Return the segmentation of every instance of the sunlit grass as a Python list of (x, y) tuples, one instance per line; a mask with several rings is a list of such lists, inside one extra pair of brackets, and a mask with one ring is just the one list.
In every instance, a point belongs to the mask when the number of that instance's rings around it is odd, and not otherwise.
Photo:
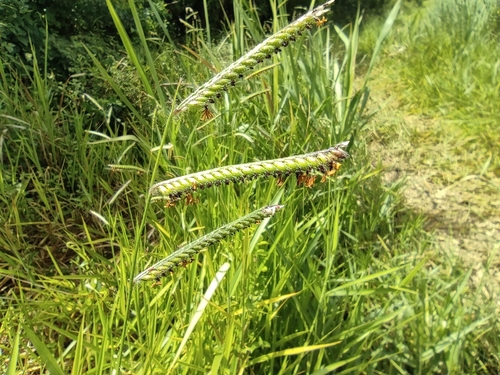
[(403, 105), (408, 105), (414, 113), (429, 115), (441, 119), (448, 134), (454, 134), (457, 142), (455, 146), (458, 152), (467, 153), (471, 155), (467, 162), (472, 168), (481, 170), (487, 162), (487, 172), (498, 173), (500, 166), (498, 156), (490, 151), (500, 144), (498, 128), (499, 119), (497, 109), (500, 98), (499, 90), (500, 80), (498, 73), (498, 56), (500, 52), (498, 41), (498, 3), (494, 1), (475, 1), (455, 0), (453, 1), (437, 1), (408, 15), (393, 37), (393, 48), (389, 53), (391, 58), (386, 61), (387, 71), (392, 70), (393, 77), (397, 77), (396, 87), (401, 93), (399, 97)]
[[(482, 314), (467, 287), (468, 274), (447, 260), (435, 261), (420, 217), (403, 209), (399, 183), (386, 184), (359, 134), (366, 121), (364, 109), (368, 95), (365, 85), (356, 92), (355, 81), (359, 23), (343, 29), (328, 27), (307, 31), (307, 40), (289, 46), (265, 68), (222, 97), (215, 107), (216, 117), (202, 122), (199, 111), (172, 117), (174, 107), (193, 90), (176, 82), (201, 82), (213, 73), (203, 62), (223, 68), (232, 61), (217, 61), (210, 48), (231, 49), (236, 58), (260, 41), (263, 28), (250, 19), (248, 2), (237, 2), (230, 34), (216, 47), (204, 46), (205, 35), (199, 30), (190, 36), (204, 47), (189, 56), (184, 48), (155, 55), (144, 38), (140, 47), (131, 44), (109, 2), (129, 58), (137, 69), (137, 80), (150, 98), (151, 114), (134, 105), (100, 63), (95, 61), (108, 85), (114, 88), (130, 112), (119, 134), (103, 108), (103, 125), (90, 124), (78, 107), (52, 108), (50, 83), (35, 65), (34, 82), (26, 88), (5, 65), (0, 65), (3, 83), (0, 102), (5, 114), (0, 121), (5, 131), (0, 197), (8, 209), (0, 213), (2, 293), (0, 334), (9, 345), (0, 344), (7, 373), (188, 373), (325, 374), (335, 370), (339, 373), (412, 373), (486, 371), (494, 360), (492, 349), (480, 343), (496, 333), (494, 317)], [(169, 207), (148, 200), (148, 190), (155, 182), (198, 171), (326, 149), (348, 139), (352, 156), (328, 182), (305, 188), (288, 179), (283, 185), (265, 180), (198, 191), (195, 204)], [(285, 204), (277, 217), (235, 235), (196, 256), (192, 264), (163, 279), (159, 285), (133, 284), (133, 277), (152, 260), (158, 260), (213, 229), (269, 204)], [(274, 31), (288, 22), (280, 9), (275, 9)], [(97, 107), (101, 98), (88, 98)]]
[[(495, 72), (498, 56), (498, 44), (495, 40), (498, 34), (498, 4), (494, 2), (470, 2), (457, 0), (428, 2), (423, 8), (411, 3), (404, 8), (403, 13), (383, 51), (383, 55), (371, 82), (376, 104), (380, 109), (366, 134), (372, 139), (370, 150), (382, 152), (382, 162), (391, 169), (385, 177), (390, 181), (394, 175), (406, 176), (408, 187), (405, 194), (408, 205), (421, 212), (425, 219), (425, 228), (437, 231), (430, 247), (437, 250), (431, 257), (432, 262), (452, 264), (474, 270), (468, 284), (474, 295), (470, 302), (475, 305), (475, 315), (486, 317), (498, 310), (498, 245), (496, 239), (498, 218), (496, 202), (500, 196), (498, 174), (499, 160), (494, 150), (498, 147), (498, 116), (494, 109), (498, 102), (498, 78)], [(495, 335), (487, 335), (488, 347), (495, 348), (492, 352), (477, 347), (478, 365), (474, 370), (455, 369), (456, 372), (487, 373), (495, 370), (499, 343)], [(380, 20), (373, 20), (361, 36), (363, 51), (368, 51)], [(491, 326), (492, 331), (498, 329), (498, 321)]]

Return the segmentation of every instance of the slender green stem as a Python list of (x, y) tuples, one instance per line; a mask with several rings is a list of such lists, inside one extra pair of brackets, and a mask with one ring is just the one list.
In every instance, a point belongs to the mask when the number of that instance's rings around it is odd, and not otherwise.
[(194, 257), (201, 251), (206, 248), (219, 242), (225, 238), (254, 224), (264, 219), (273, 215), (284, 207), (283, 205), (271, 205), (259, 209), (237, 220), (225, 225), (179, 249), (173, 253), (137, 275), (134, 279), (136, 283), (142, 280), (149, 280), (158, 279), (174, 271), (175, 268), (185, 266), (193, 261)]
[(263, 176), (268, 177), (273, 176), (279, 178), (280, 183), (286, 177), (292, 173), (296, 174), (299, 184), (303, 183), (307, 186), (312, 185), (314, 176), (308, 176), (311, 172), (316, 171), (326, 176), (333, 175), (340, 167), (342, 162), (350, 155), (343, 150), (349, 142), (342, 142), (328, 149), (311, 153), (278, 159), (222, 167), (178, 177), (155, 184), (150, 190), (152, 195), (158, 195), (172, 203), (191, 193), (196, 190), (233, 182), (241, 182)]

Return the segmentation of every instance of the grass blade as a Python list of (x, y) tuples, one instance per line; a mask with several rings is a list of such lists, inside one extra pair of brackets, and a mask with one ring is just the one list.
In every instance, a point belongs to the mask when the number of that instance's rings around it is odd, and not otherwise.
[(369, 77), (372, 70), (380, 53), (382, 44), (388, 35), (393, 26), (393, 25), (396, 20), (400, 10), (402, 2), (402, 0), (398, 0), (394, 5), (385, 22), (376, 42), (365, 79), (364, 86), (366, 86), (368, 77)]
[(179, 346), (176, 353), (174, 358), (168, 369), (168, 373), (171, 373), (177, 362), (188, 340), (195, 328), (197, 324), (202, 317), (213, 295), (222, 281), (225, 275), (230, 267), (230, 263), (224, 263), (219, 269), (216, 274), (214, 278), (208, 287), (199, 304), (194, 314)]
[(36, 349), (37, 353), (51, 375), (64, 375), (64, 372), (58, 364), (51, 352), (48, 348), (38, 337), (30, 328), (25, 325), (23, 328), (25, 331), (28, 338), (32, 343)]

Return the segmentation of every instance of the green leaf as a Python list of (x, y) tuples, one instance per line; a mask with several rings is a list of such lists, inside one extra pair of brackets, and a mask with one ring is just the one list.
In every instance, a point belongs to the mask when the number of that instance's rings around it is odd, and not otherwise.
[(381, 50), (381, 46), (389, 33), (397, 17), (401, 7), (402, 0), (398, 0), (393, 7), (387, 18), (381, 31), (376, 42), (370, 63), (367, 72), (366, 71), (364, 86), (366, 86), (368, 77), (369, 77), (372, 70), (375, 65), (378, 56)]
[(17, 374), (16, 370), (19, 353), (20, 331), (19, 329), (16, 333), (16, 335), (11, 347), (11, 355), (9, 361), (9, 365), (7, 369), (6, 375), (15, 375)]
[(377, 272), (355, 280), (345, 283), (333, 289), (326, 293), (327, 296), (332, 296), (340, 290), (348, 288), (352, 286), (359, 285), (371, 280), (376, 279), (382, 276), (393, 273), (398, 270), (402, 268), (404, 266), (399, 266), (401, 267), (396, 267), (389, 269)]
[(47, 368), (51, 375), (63, 375), (65, 374), (48, 348), (37, 336), (29, 327), (25, 326), (23, 328), (27, 335), (29, 339), (34, 346), (38, 355)]
[[(131, 41), (111, 1), (110, 0), (106, 0), (107, 5), (111, 16), (114, 22), (123, 44), (127, 52), (128, 56), (134, 65), (140, 77), (146, 91), (151, 97), (155, 97), (154, 92), (151, 86), (144, 70), (138, 56), (135, 51)], [(133, 14), (135, 19), (136, 14)]]
[(361, 357), (361, 355), (357, 355), (350, 358), (346, 360), (339, 361), (328, 365), (321, 369), (311, 374), (312, 375), (323, 375), (328, 374), (337, 369), (346, 365), (351, 362), (352, 362)]
[(474, 331), (478, 328), (488, 323), (492, 316), (491, 315), (476, 321), (471, 324), (460, 331), (455, 332), (445, 337), (430, 349), (426, 350), (421, 356), (421, 360), (425, 361), (429, 360), (434, 356), (448, 349), (454, 345), (458, 344), (464, 340), (465, 336)]
[(309, 352), (327, 348), (330, 347), (335, 346), (341, 343), (343, 341), (338, 341), (330, 343), (315, 345), (307, 345), (299, 347), (296, 347), (279, 351), (266, 354), (253, 359), (249, 363), (249, 365), (253, 365), (259, 363), (265, 362), (279, 357), (286, 356), (291, 356), (296, 355), (305, 354)]

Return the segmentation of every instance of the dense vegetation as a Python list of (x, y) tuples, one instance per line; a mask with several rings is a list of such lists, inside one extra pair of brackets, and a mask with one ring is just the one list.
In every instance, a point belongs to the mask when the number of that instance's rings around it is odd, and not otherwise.
[[(58, 8), (33, 8), (34, 1), (2, 1), (0, 76), (0, 220), (0, 358), (5, 373), (218, 373), (283, 374), (369, 373), (373, 374), (494, 373), (498, 370), (499, 330), (495, 298), (469, 283), (472, 272), (456, 258), (442, 258), (425, 226), (425, 219), (405, 206), (402, 191), (404, 180), (386, 181), (379, 156), (369, 152), (372, 131), (384, 142), (397, 135), (394, 129), (365, 126), (378, 115), (367, 110), (373, 71), (395, 85), (402, 102), (418, 111), (452, 119), (457, 141), (472, 155), (463, 165), (487, 179), (500, 173), (498, 155), (490, 151), (498, 145), (498, 4), (492, 0), (473, 5), (465, 0), (441, 1), (425, 7), (407, 5), (397, 21), (400, 2), (387, 9), (384, 17), (372, 16), (364, 29), (360, 13), (353, 13), (349, 25), (331, 21), (305, 31), (219, 96), (208, 108), (213, 117), (202, 108), (174, 114), (177, 105), (211, 77), (290, 21), (285, 3), (270, 2), (269, 10), (258, 10), (247, 0), (235, 1), (228, 18), (214, 21), (194, 11), (179, 25), (162, 1), (131, 1), (117, 5), (90, 0)], [(173, 206), (150, 200), (149, 187), (161, 180), (221, 166), (273, 159), (325, 149), (346, 140), (352, 156), (332, 178), (306, 189), (290, 177), (283, 184), (272, 177), (195, 191), (189, 205), (182, 201)], [(133, 284), (135, 274), (183, 245), (266, 204), (286, 205), (274, 218), (228, 238), (198, 255), (194, 262), (153, 284)], [(37, 18), (46, 11), (45, 25)]]

